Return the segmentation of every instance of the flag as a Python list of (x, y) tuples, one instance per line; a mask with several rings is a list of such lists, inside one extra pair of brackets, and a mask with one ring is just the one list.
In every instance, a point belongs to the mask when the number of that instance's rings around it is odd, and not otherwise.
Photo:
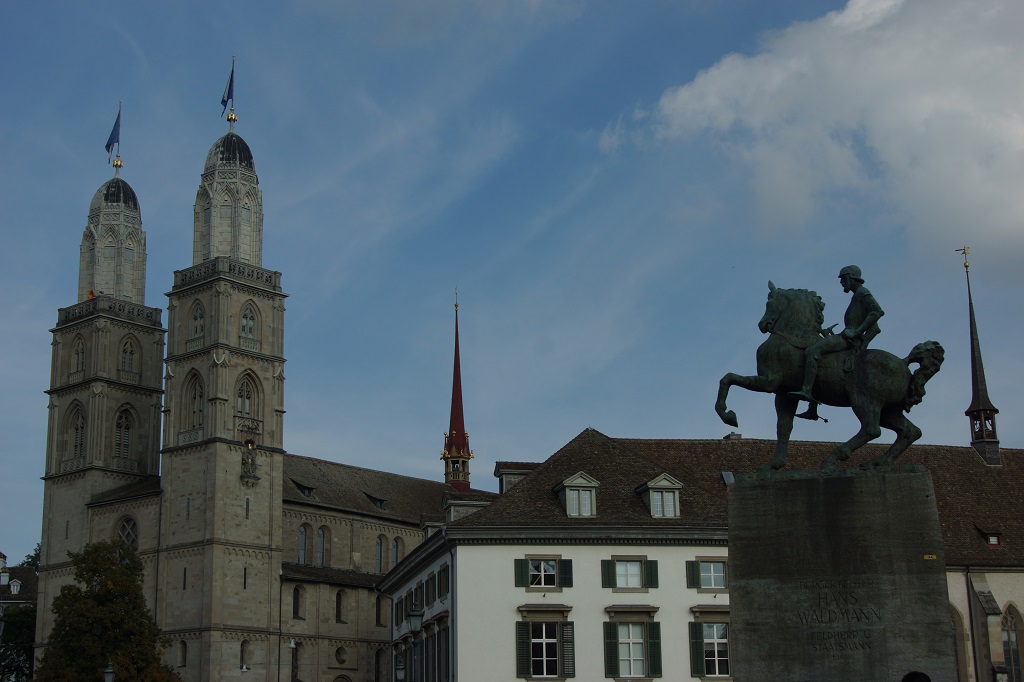
[(222, 117), (226, 111), (228, 102), (231, 101), (233, 106), (234, 71), (234, 60), (233, 62), (229, 80), (224, 91), (221, 102), (223, 107)]
[(110, 161), (110, 156), (115, 145), (117, 145), (119, 150), (119, 143), (121, 115), (121, 109), (119, 104), (119, 111), (112, 129), (105, 146), (105, 149), (108, 153), (108, 164)]

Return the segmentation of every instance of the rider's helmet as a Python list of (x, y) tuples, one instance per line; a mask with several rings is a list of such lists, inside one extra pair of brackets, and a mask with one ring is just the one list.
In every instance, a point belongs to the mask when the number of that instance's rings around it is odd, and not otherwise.
[(855, 265), (848, 265), (841, 269), (838, 276), (841, 278), (845, 275), (849, 275), (856, 280), (863, 284), (864, 282), (860, 268)]

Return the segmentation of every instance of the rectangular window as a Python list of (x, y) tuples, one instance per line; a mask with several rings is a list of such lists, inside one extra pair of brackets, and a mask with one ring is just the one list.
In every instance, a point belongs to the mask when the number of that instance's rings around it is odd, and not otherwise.
[(602, 587), (623, 590), (644, 590), (658, 587), (658, 562), (644, 557), (618, 557), (608, 560), (602, 560), (601, 564), (602, 580)]
[(416, 586), (413, 593), (413, 601), (414, 609), (422, 609), (424, 606), (424, 584), (420, 581)]
[(594, 495), (594, 490), (587, 488), (570, 488), (566, 490), (567, 512), (568, 516), (585, 517), (595, 516)]
[(605, 647), (605, 677), (621, 678), (644, 677), (653, 678), (662, 676), (660, 629), (660, 623), (652, 621), (639, 622), (635, 621), (604, 623)]
[(651, 513), (653, 517), (674, 517), (678, 516), (676, 500), (677, 500), (677, 494), (675, 490), (650, 490), (651, 508)]
[(521, 621), (516, 623), (516, 642), (517, 678), (567, 678), (575, 676), (574, 625), (571, 621), (551, 621)]
[(449, 578), (450, 572), (448, 564), (440, 567), (438, 574), (438, 596), (443, 599), (448, 595), (450, 587)]
[(723, 591), (727, 589), (728, 582), (727, 577), (727, 564), (726, 559), (713, 557), (686, 562), (687, 587), (702, 590)]
[(427, 606), (432, 606), (436, 599), (436, 575), (432, 573), (428, 575), (425, 585), (426, 585), (426, 602)]
[(689, 624), (690, 630), (691, 660), (691, 675), (698, 677), (727, 677), (731, 675), (731, 669), (729, 663), (729, 647), (728, 638), (730, 625), (726, 622), (693, 622)]
[(563, 559), (557, 556), (544, 556), (540, 557), (528, 557), (524, 559), (518, 559), (514, 560), (515, 578), (515, 586), (535, 590), (556, 591), (566, 587), (572, 587), (573, 582), (572, 563), (571, 559)]

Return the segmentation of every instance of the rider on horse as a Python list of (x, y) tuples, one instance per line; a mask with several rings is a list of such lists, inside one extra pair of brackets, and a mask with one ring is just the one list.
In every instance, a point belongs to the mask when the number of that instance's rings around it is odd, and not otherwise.
[(865, 287), (860, 268), (853, 264), (841, 269), (839, 275), (840, 283), (846, 293), (852, 292), (853, 296), (844, 316), (845, 329), (839, 335), (827, 334), (805, 349), (805, 372), (803, 385), (800, 391), (789, 394), (809, 402), (808, 411), (798, 416), (810, 419), (817, 419), (817, 400), (813, 397), (811, 392), (817, 373), (817, 367), (822, 355), (850, 349), (858, 353), (866, 348), (868, 344), (881, 331), (876, 321), (885, 314), (870, 291)]

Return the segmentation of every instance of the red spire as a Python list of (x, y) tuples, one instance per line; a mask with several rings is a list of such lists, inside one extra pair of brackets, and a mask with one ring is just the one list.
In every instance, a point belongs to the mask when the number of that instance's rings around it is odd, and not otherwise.
[(469, 475), (469, 461), (473, 456), (468, 443), (468, 434), (465, 429), (461, 376), (458, 317), (458, 302), (455, 306), (455, 345), (450, 422), (449, 429), (445, 436), (445, 443), (442, 458), (445, 462), (445, 481), (460, 491), (470, 490)]

